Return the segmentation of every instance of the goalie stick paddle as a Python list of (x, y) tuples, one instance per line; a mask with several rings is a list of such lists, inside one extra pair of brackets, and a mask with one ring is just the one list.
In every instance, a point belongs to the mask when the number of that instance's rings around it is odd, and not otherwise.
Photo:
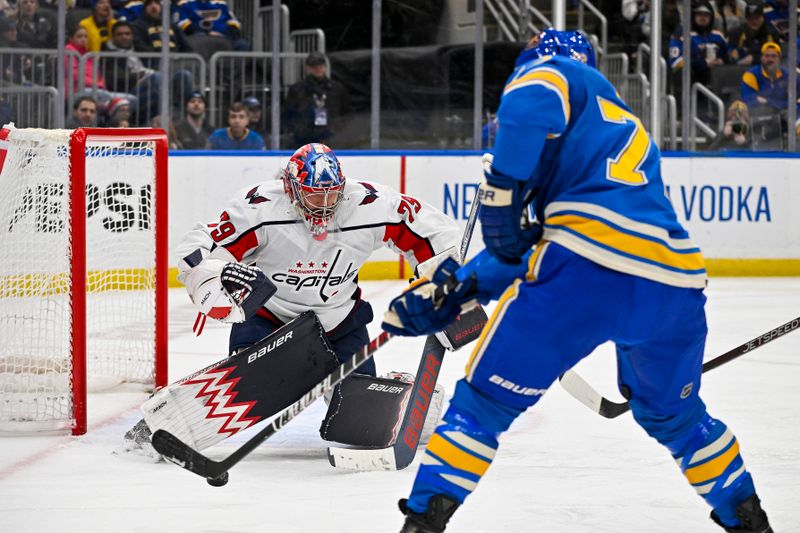
[[(606, 398), (594, 389), (590, 384), (574, 371), (570, 370), (559, 377), (561, 384), (569, 394), (585, 405), (605, 418), (615, 418), (630, 410), (630, 402), (615, 402)], [(800, 316), (742, 344), (704, 363), (702, 369), (704, 373), (752, 351), (776, 339), (792, 332), (800, 328)]]
[(227, 471), (249, 454), (264, 441), (268, 439), (320, 397), (325, 394), (367, 360), (382, 346), (391, 339), (392, 335), (386, 332), (382, 333), (372, 340), (352, 357), (332, 372), (296, 402), (282, 411), (261, 430), (230, 455), (219, 461), (211, 459), (195, 450), (167, 431), (160, 429), (153, 434), (152, 441), (153, 447), (168, 460), (206, 479), (211, 485), (222, 486), (227, 482)]

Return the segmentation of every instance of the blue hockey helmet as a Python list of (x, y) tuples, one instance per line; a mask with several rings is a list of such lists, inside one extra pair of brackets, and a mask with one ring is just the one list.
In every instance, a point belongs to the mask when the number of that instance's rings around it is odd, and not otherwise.
[(532, 37), (518, 59), (517, 64), (548, 55), (555, 55), (564, 56), (596, 68), (596, 59), (593, 47), (587, 36), (581, 31), (558, 31), (552, 28), (548, 28), (539, 34)]
[(284, 189), (295, 207), (304, 218), (312, 233), (323, 238), (328, 224), (331, 220), (343, 196), (345, 181), (338, 158), (328, 146), (318, 143), (311, 143), (298, 148), (290, 159), (283, 173)]

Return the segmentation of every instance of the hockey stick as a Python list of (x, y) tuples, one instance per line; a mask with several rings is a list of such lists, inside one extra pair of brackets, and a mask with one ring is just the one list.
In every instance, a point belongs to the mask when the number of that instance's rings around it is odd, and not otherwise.
[(213, 486), (221, 486), (227, 483), (228, 471), (264, 441), (268, 439), (320, 397), (331, 390), (334, 386), (356, 370), (359, 366), (370, 358), (382, 346), (391, 339), (393, 335), (382, 331), (378, 336), (316, 385), (299, 400), (282, 411), (266, 426), (225, 459), (217, 461), (209, 458), (192, 448), (167, 431), (159, 429), (152, 436), (153, 447), (167, 459), (204, 478)]
[[(419, 443), (419, 439), (427, 417), (431, 399), (438, 377), (444, 355), (445, 349), (436, 337), (432, 335), (427, 338), (416, 376), (395, 442), (388, 447), (371, 449), (357, 448), (328, 447), (328, 459), (332, 466), (361, 471), (386, 470), (399, 470), (405, 468), (413, 461)], [(477, 218), (479, 204), (476, 193), (470, 211), (460, 246), (460, 260), (465, 261)]]
[[(559, 379), (561, 384), (569, 394), (585, 405), (605, 418), (615, 418), (630, 410), (630, 405), (628, 401), (622, 402), (615, 402), (604, 397), (579, 375), (575, 372), (570, 370), (563, 374)], [(752, 351), (776, 339), (800, 328), (800, 316), (740, 345), (733, 349), (710, 360), (703, 364), (702, 371), (704, 373)]]

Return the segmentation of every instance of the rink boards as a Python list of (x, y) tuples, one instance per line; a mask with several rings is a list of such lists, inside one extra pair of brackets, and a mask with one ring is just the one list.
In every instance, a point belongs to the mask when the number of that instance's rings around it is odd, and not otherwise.
[[(662, 174), (676, 212), (706, 256), (711, 275), (800, 275), (800, 210), (791, 207), (800, 205), (800, 157), (784, 154), (753, 154), (716, 157), (696, 157), (686, 153), (666, 154), (662, 161)], [(216, 220), (224, 204), (237, 190), (258, 182), (276, 178), (290, 152), (204, 152), (184, 151), (171, 153), (169, 159), (170, 265), (178, 263), (173, 251), (181, 236), (196, 223)], [(367, 180), (382, 183), (432, 204), (464, 225), (481, 175), (480, 152), (393, 152), (340, 151), (338, 155), (348, 180)], [(405, 277), (409, 272), (389, 249), (377, 251), (361, 272), (361, 279), (386, 279)], [(470, 253), (478, 252), (480, 242), (478, 226)], [(174, 283), (175, 269), (171, 268), (171, 282)]]

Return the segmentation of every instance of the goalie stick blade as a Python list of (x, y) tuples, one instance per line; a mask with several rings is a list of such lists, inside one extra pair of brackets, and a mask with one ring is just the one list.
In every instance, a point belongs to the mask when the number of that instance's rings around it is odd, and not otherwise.
[(377, 471), (381, 470), (388, 471), (398, 470), (395, 458), (395, 448), (391, 446), (386, 448), (374, 449), (343, 448), (337, 447), (328, 447), (327, 453), (330, 465), (334, 467), (357, 471)]
[(152, 437), (152, 443), (154, 448), (163, 455), (165, 459), (178, 465), (185, 469), (203, 477), (210, 479), (218, 478), (225, 470), (213, 468), (216, 463), (188, 446), (179, 439), (170, 433), (164, 430), (157, 430)]

